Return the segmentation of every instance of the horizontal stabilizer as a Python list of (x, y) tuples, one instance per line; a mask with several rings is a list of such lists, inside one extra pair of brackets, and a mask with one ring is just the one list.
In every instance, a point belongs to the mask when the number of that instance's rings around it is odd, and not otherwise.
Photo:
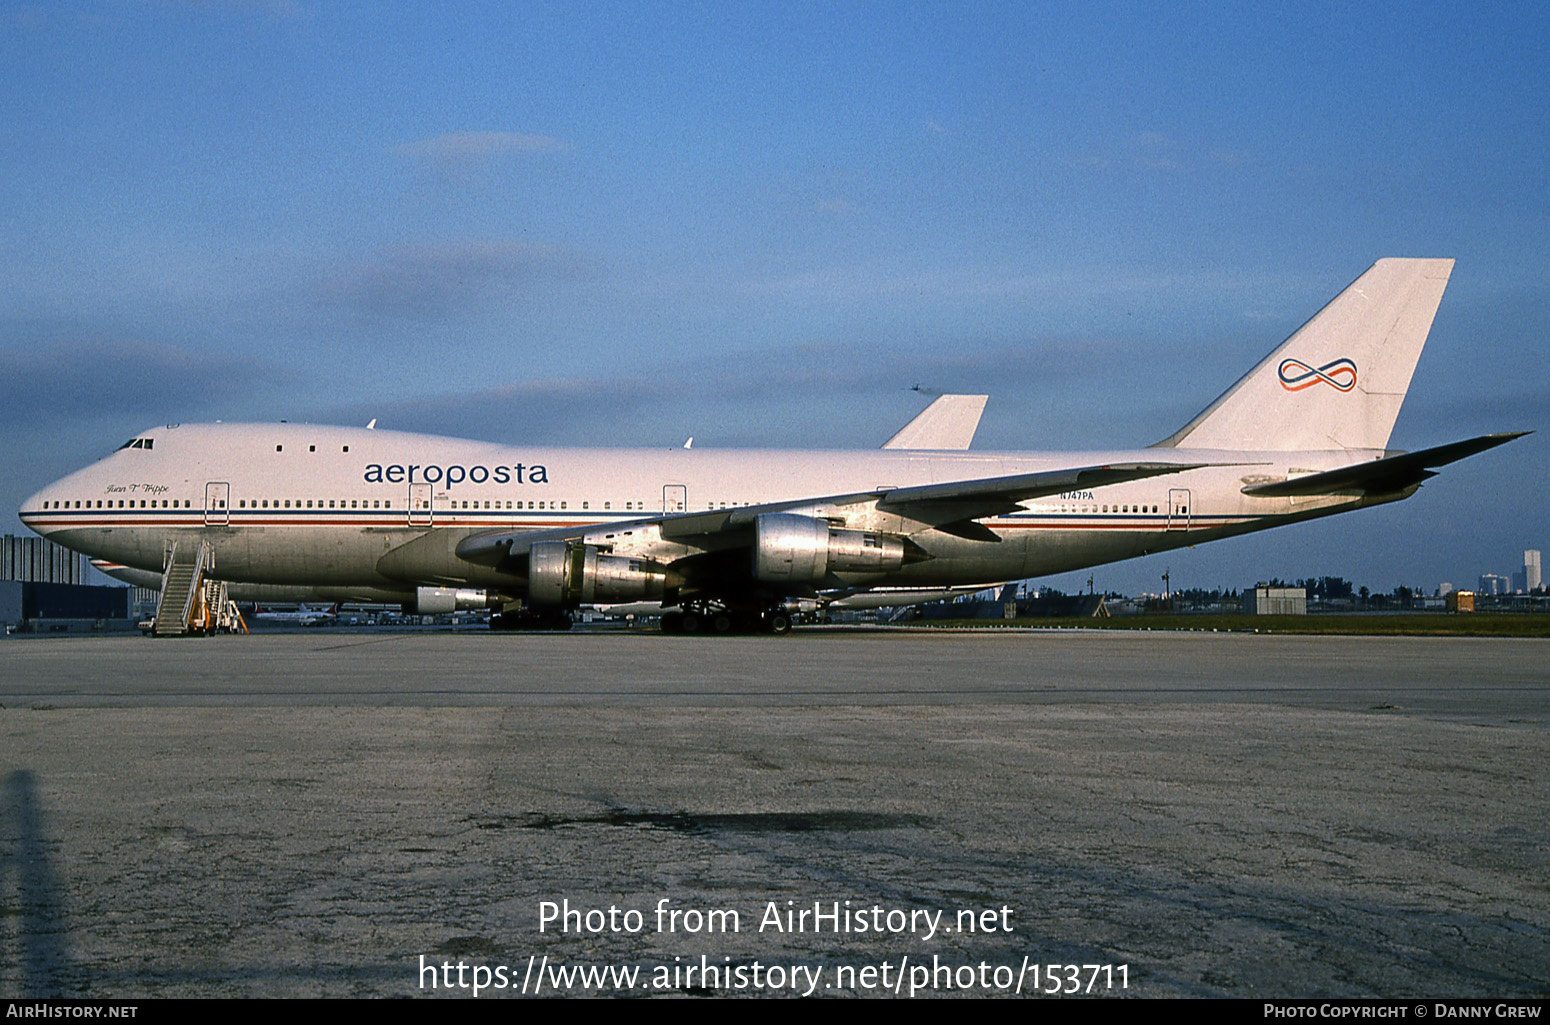
[(1443, 466), (1508, 442), (1531, 432), (1514, 432), (1488, 435), (1402, 455), (1397, 455), (1279, 482), (1246, 486), (1242, 493), (1257, 497), (1285, 497), (1319, 495), (1350, 491), (1361, 491), (1377, 494), (1396, 493), (1418, 484), (1435, 475), (1431, 468)]

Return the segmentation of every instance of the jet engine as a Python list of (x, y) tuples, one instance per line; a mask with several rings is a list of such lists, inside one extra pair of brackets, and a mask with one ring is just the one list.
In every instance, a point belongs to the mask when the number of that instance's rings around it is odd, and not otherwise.
[(664, 593), (667, 575), (665, 567), (647, 560), (603, 554), (596, 546), (563, 541), (533, 543), (529, 556), (529, 599), (534, 606), (567, 606), (582, 604), (625, 602), (660, 599)]
[(898, 569), (909, 560), (904, 539), (893, 535), (835, 528), (826, 521), (794, 514), (772, 513), (756, 516), (754, 525), (753, 574), (757, 580), (772, 583), (817, 583), (833, 572), (880, 573)]

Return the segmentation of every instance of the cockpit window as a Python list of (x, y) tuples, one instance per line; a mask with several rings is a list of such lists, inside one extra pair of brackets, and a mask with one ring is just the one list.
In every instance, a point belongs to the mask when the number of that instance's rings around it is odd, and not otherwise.
[(130, 448), (146, 449), (147, 450), (152, 449), (154, 442), (154, 438), (135, 438), (127, 441), (119, 447), (119, 450)]

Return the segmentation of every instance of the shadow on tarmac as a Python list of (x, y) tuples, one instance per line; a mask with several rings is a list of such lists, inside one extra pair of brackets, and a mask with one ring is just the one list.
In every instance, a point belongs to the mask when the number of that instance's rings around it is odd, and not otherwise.
[(63, 889), (50, 856), (45, 821), (32, 771), (18, 770), (8, 774), (0, 791), (0, 917), (10, 922), (0, 933), (0, 963), (10, 962), (19, 972), (11, 980), (0, 980), (19, 987), (13, 997), (61, 997), (69, 961), (69, 928), (63, 905)]

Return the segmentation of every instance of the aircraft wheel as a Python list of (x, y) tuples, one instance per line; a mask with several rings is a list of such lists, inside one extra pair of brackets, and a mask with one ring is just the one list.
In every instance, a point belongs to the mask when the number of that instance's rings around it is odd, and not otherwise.
[(704, 625), (703, 618), (697, 613), (691, 612), (687, 612), (682, 615), (682, 622), (681, 626), (683, 634), (696, 634), (700, 633)]
[(790, 617), (782, 612), (776, 612), (769, 615), (765, 621), (768, 631), (775, 635), (782, 635), (789, 634), (793, 628)]
[(733, 632), (734, 626), (734, 618), (728, 613), (723, 612), (716, 615), (713, 620), (713, 628), (716, 633), (724, 635)]
[(549, 618), (548, 625), (550, 629), (558, 631), (567, 631), (571, 629), (573, 625), (573, 618), (569, 612), (564, 610), (553, 613)]

